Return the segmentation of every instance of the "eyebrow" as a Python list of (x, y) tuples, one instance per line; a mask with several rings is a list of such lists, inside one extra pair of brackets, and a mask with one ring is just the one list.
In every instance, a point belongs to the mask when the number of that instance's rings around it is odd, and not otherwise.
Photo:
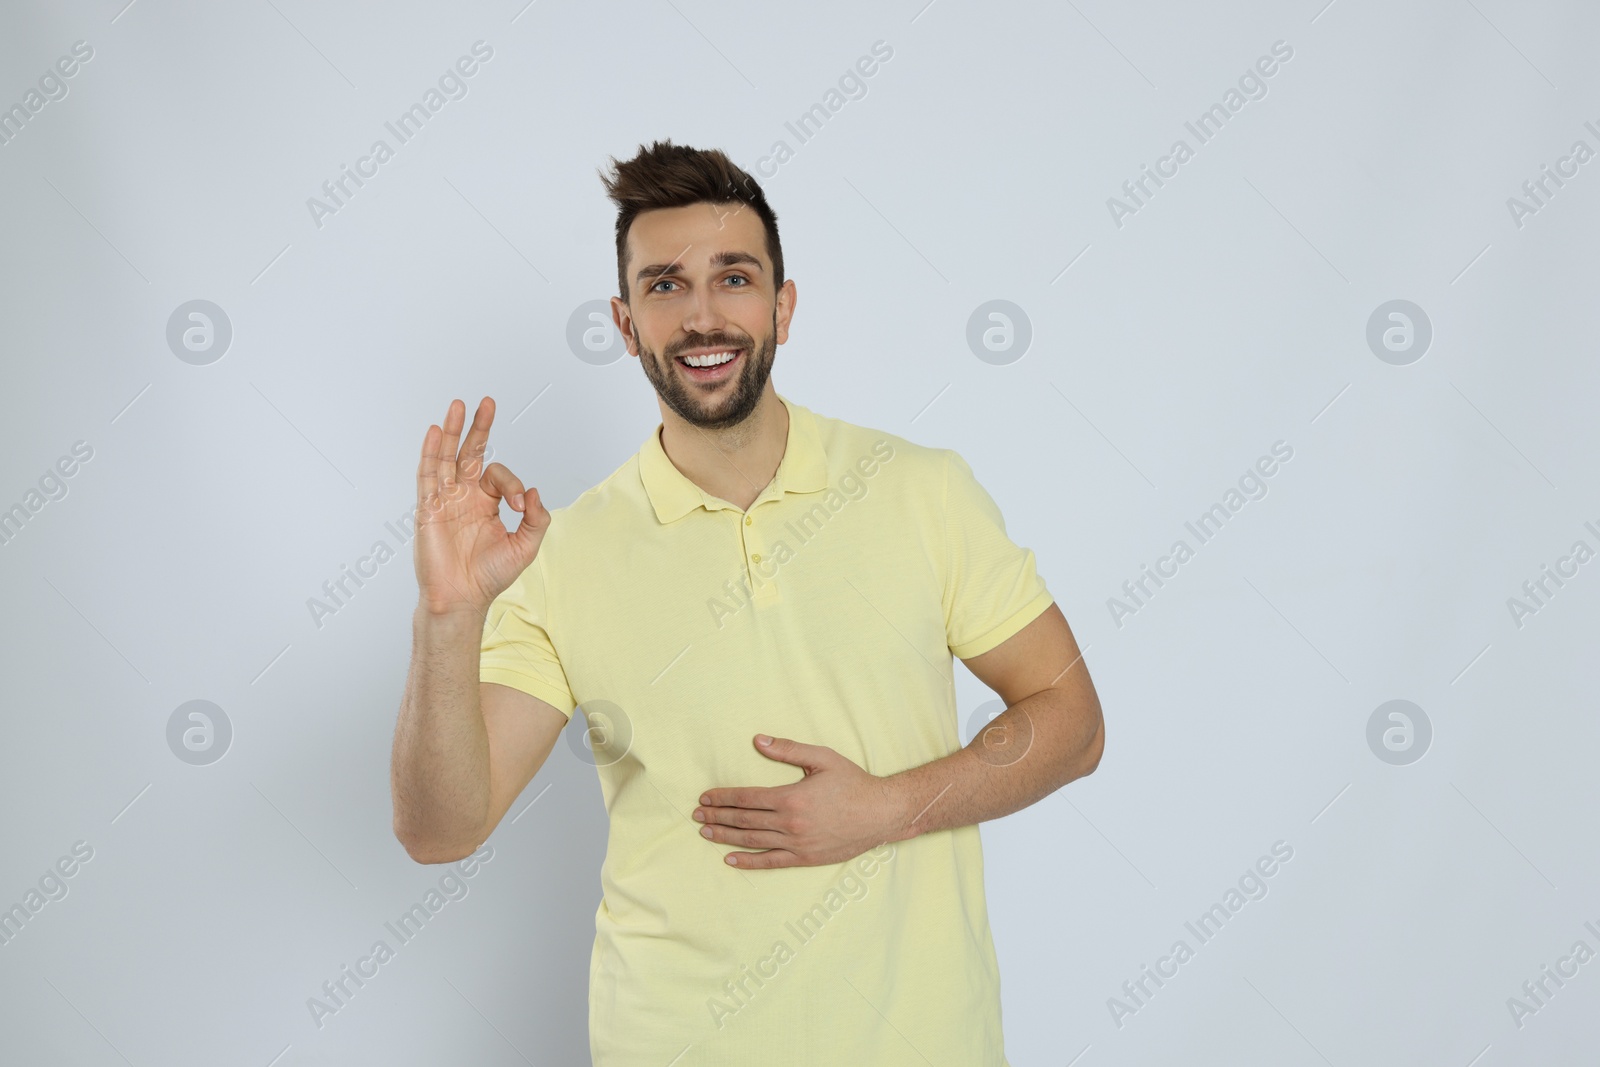
[[(747, 265), (759, 272), (762, 268), (761, 261), (749, 253), (740, 251), (723, 251), (712, 255), (710, 261), (711, 267), (722, 267), (738, 265)], [(644, 267), (637, 272), (636, 281), (641, 282), (649, 278), (653, 280), (666, 275), (681, 272), (683, 266), (681, 258), (667, 264), (656, 264)]]

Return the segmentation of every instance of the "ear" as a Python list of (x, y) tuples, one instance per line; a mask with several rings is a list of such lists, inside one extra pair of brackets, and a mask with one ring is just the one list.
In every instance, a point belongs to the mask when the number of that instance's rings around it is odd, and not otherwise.
[(776, 326), (775, 335), (775, 344), (781, 345), (787, 342), (790, 322), (794, 312), (797, 299), (797, 293), (793, 279), (788, 277), (778, 292), (774, 314)]
[(628, 354), (636, 358), (639, 356), (636, 328), (629, 307), (618, 297), (611, 297), (610, 302), (614, 322), (619, 332), (624, 338)]

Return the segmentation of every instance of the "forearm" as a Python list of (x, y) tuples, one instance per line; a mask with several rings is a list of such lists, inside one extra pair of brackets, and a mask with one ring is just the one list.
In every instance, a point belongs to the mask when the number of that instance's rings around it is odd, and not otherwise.
[(965, 748), (950, 755), (888, 777), (891, 841), (905, 840), (927, 832), (964, 826), (1000, 817), (1029, 806), (1064, 785), (1095, 770), (1103, 743), (1102, 719), (1097, 700), (1087, 709), (1073, 707), (1068, 692), (1047, 688), (1012, 705), (990, 723)]
[(479, 700), (479, 657), (483, 620), (469, 613), (438, 617), (419, 607), (413, 617), (413, 643), (410, 667), (395, 734), (391, 770), (395, 834), (414, 858), (432, 863), (475, 845), (487, 817), (490, 795), (488, 738)]

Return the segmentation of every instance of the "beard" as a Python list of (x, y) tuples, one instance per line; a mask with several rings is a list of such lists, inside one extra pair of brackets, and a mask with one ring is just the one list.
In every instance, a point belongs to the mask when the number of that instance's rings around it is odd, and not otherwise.
[[(708, 430), (723, 430), (743, 422), (756, 408), (770, 376), (776, 349), (776, 324), (774, 315), (773, 329), (757, 347), (750, 338), (720, 333), (690, 337), (660, 356), (639, 341), (641, 360), (646, 376), (662, 401), (687, 423)], [(676, 354), (692, 348), (738, 348), (742, 350), (741, 366), (735, 378), (707, 387), (694, 382), (681, 372), (675, 358)]]

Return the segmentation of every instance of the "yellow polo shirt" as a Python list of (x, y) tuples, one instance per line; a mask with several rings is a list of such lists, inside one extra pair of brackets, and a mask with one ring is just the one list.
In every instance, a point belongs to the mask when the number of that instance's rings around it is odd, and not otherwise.
[(771, 1067), (866, 1064), (876, 1067), (1009, 1067), (1003, 1051), (999, 973), (986, 910), (979, 828), (974, 824), (887, 844), (841, 864), (740, 871), (723, 858), (739, 848), (705, 840), (691, 814), (706, 788), (791, 784), (802, 771), (758, 753), (752, 735), (765, 733), (831, 747), (875, 775), (886, 777), (960, 749), (952, 657), (973, 658), (1011, 637), (1053, 603), (1029, 551), (1008, 539), (999, 510), (959, 454), (820, 415), (780, 396), (789, 414), (786, 449), (774, 477), (746, 512), (699, 489), (670, 462), (655, 430), (628, 462), (553, 516), (535, 562), (493, 603), (484, 626), (480, 678), (532, 694), (568, 714), (584, 707), (610, 826), (589, 978), (590, 1041), (594, 1067)]

